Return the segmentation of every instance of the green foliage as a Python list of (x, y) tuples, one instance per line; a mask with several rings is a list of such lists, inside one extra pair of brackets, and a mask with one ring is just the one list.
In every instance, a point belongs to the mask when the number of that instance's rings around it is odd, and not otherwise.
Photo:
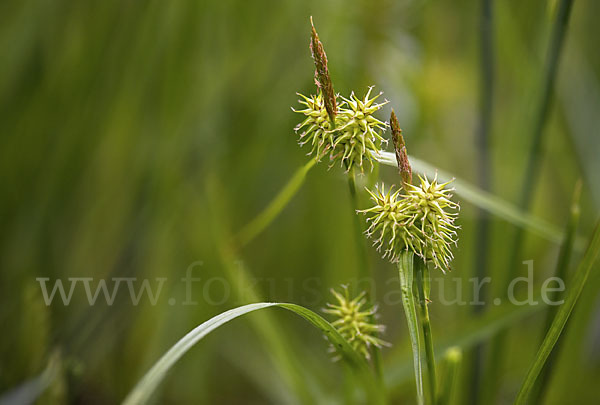
[[(582, 178), (581, 226), (572, 234), (573, 249), (564, 270), (567, 275), (581, 259), (584, 236), (590, 235), (600, 207), (600, 143), (595, 135), (600, 104), (599, 3), (554, 1), (494, 1), (487, 24), (481, 24), (481, 2), (363, 1), (353, 2), (193, 1), (161, 2), (8, 0), (0, 3), (0, 131), (3, 140), (0, 149), (0, 321), (7, 329), (0, 341), (0, 402), (16, 391), (31, 398), (46, 388), (42, 403), (119, 402), (144, 373), (185, 331), (231, 308), (262, 301), (295, 302), (316, 312), (326, 304), (329, 287), (349, 283), (352, 295), (367, 289), (370, 305), (378, 301), (379, 323), (389, 325), (384, 339), (394, 345), (381, 348), (382, 377), (389, 403), (405, 403), (414, 399), (414, 371), (410, 335), (403, 321), (396, 272), (371, 249), (359, 250), (357, 233), (366, 229), (363, 217), (353, 213), (370, 205), (364, 188), (379, 183), (401, 187), (395, 150), (381, 142), (362, 176), (355, 158), (347, 176), (340, 160), (333, 169), (305, 157), (292, 128), (305, 116), (291, 112), (297, 93), (318, 95), (312, 72), (318, 68), (328, 96), (356, 114), (335, 92), (348, 97), (354, 89), (360, 101), (371, 83), (384, 90), (389, 103), (373, 114), (382, 123), (394, 108), (414, 173), (444, 182), (455, 178), (453, 199), (461, 205), (459, 247), (453, 249), (452, 271), (439, 284), (440, 272), (432, 270), (430, 311), (440, 392), (444, 389), (443, 353), (458, 345), (464, 354), (452, 395), (454, 403), (471, 403), (473, 347), (487, 346), (497, 333), (506, 332), (508, 348), (499, 353), (502, 363), (489, 362), (498, 376), (489, 403), (512, 397), (533, 361), (546, 327), (540, 287), (553, 270), (568, 217), (573, 185)], [(244, 321), (228, 323), (180, 359), (154, 397), (158, 402), (181, 403), (333, 403), (374, 401), (379, 383), (328, 359), (321, 331), (277, 311), (258, 311)], [(600, 369), (592, 346), (600, 280), (593, 268), (561, 336), (561, 346), (543, 395), (558, 402), (595, 403)], [(125, 283), (113, 304), (89, 304), (79, 281), (71, 305), (45, 304), (36, 277), (67, 281), (69, 277), (93, 278), (92, 291), (103, 278), (111, 289), (113, 278), (167, 279), (157, 303), (131, 304)], [(503, 278), (507, 277), (516, 228), (524, 229), (509, 269), (522, 277), (524, 260), (534, 261), (533, 288), (538, 305), (517, 307), (504, 300)], [(484, 267), (491, 280), (480, 297), (487, 303), (476, 315), (472, 305), (444, 304), (460, 295), (468, 303), (473, 297), (480, 208), (489, 212)], [(314, 66), (309, 50), (311, 14), (326, 48), (329, 65)], [(481, 52), (491, 55), (493, 83), (482, 80)], [(482, 119), (481, 86), (492, 90), (487, 119)], [(189, 288), (192, 305), (185, 305), (189, 290), (181, 280), (190, 266), (196, 279)], [(487, 166), (488, 184), (480, 184), (482, 158)], [(492, 35), (488, 48), (479, 30), (487, 27)], [(487, 142), (479, 140), (480, 123), (487, 127)], [(356, 195), (349, 201), (346, 182), (349, 178)], [(351, 151), (352, 145), (339, 141), (338, 151)], [(336, 88), (323, 80), (326, 70)]]
[(198, 326), (183, 337), (175, 344), (155, 363), (123, 401), (123, 405), (134, 405), (146, 403), (173, 365), (197, 343), (207, 335), (224, 324), (242, 315), (261, 309), (271, 307), (280, 307), (288, 310), (300, 316), (322, 331), (341, 356), (366, 376), (366, 364), (359, 353), (340, 335), (334, 326), (329, 323), (317, 314), (305, 308), (294, 304), (280, 303), (255, 303), (232, 309), (216, 316)]

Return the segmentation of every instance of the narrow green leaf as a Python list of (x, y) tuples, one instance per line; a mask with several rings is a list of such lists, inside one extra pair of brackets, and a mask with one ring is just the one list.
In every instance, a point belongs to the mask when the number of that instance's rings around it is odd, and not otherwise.
[(423, 381), (421, 359), (421, 346), (419, 334), (419, 326), (415, 304), (415, 298), (413, 292), (413, 277), (414, 271), (413, 269), (414, 255), (411, 251), (405, 251), (400, 255), (400, 259), (398, 263), (399, 276), (402, 295), (402, 301), (406, 318), (411, 344), (414, 372), (416, 387), (418, 405), (424, 404)]
[[(559, 228), (543, 220), (528, 214), (514, 205), (465, 181), (458, 178), (450, 173), (437, 169), (425, 161), (409, 156), (410, 163), (414, 171), (425, 174), (430, 177), (437, 176), (440, 181), (448, 181), (454, 179), (452, 184), (455, 188), (455, 192), (466, 201), (482, 209), (521, 227), (525, 228), (538, 235), (550, 241), (559, 244), (562, 240), (563, 236)], [(389, 152), (381, 151), (379, 155), (373, 154), (379, 162), (386, 165), (396, 167), (397, 165), (395, 155)]]
[(561, 334), (568, 319), (585, 285), (590, 272), (597, 260), (600, 250), (600, 222), (596, 227), (590, 243), (586, 252), (572, 280), (571, 284), (567, 293), (565, 301), (557, 312), (553, 322), (530, 368), (516, 399), (515, 404), (526, 404), (533, 387), (541, 371)]
[[(567, 282), (569, 265), (570, 264), (577, 227), (579, 220), (580, 212), (579, 199), (580, 201), (582, 183), (580, 179), (576, 184), (572, 200), (570, 217), (565, 230), (565, 237), (561, 246), (556, 266), (555, 277)], [(562, 342), (559, 340), (541, 372), (532, 398), (532, 402), (537, 403), (541, 403), (552, 373), (552, 368)], [(550, 306), (546, 314), (544, 333), (548, 332), (559, 308), (558, 306)], [(560, 300), (564, 295), (564, 291), (555, 290), (549, 294), (549, 301), (556, 302)]]
[(199, 325), (183, 337), (164, 354), (142, 378), (124, 400), (123, 405), (145, 404), (152, 394), (174, 364), (190, 349), (199, 341), (211, 332), (226, 323), (238, 317), (251, 312), (270, 307), (279, 307), (294, 312), (318, 328), (327, 336), (329, 340), (354, 369), (365, 375), (371, 374), (365, 361), (336, 330), (332, 325), (316, 313), (298, 305), (286, 303), (254, 303), (235, 308), (222, 313)]

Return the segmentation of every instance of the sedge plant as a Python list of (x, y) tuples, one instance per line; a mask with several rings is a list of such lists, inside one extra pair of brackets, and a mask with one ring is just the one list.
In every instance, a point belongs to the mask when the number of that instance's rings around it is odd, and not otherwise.
[(402, 187), (394, 190), (393, 186), (386, 190), (384, 185), (378, 186), (374, 191), (369, 190), (374, 205), (360, 212), (368, 216), (367, 221), (370, 225), (366, 233), (383, 257), (396, 264), (398, 268), (403, 298), (403, 304), (412, 345), (418, 403), (424, 403), (421, 360), (421, 341), (418, 325), (420, 321), (422, 331), (428, 374), (429, 398), (432, 403), (437, 400), (437, 382), (435, 356), (428, 308), (429, 300), (429, 265), (445, 273), (450, 270), (450, 264), (453, 257), (452, 246), (457, 244), (457, 233), (458, 227), (455, 223), (459, 206), (456, 202), (452, 201), (450, 191), (447, 187), (450, 182), (438, 183), (436, 177), (430, 182), (426, 176), (419, 177), (420, 182), (419, 186), (412, 185), (412, 172), (401, 130), (394, 111), (390, 117), (393, 139)]
[[(358, 205), (355, 174), (373, 170), (379, 163), (390, 164), (392, 158), (399, 171), (398, 185), (387, 187), (382, 184), (366, 190), (372, 201), (372, 206), (356, 211), (366, 216), (366, 235), (383, 257), (397, 267), (402, 295), (402, 302), (411, 345), (418, 403), (450, 404), (464, 347), (450, 347), (443, 355), (439, 380), (429, 312), (430, 298), (430, 271), (449, 272), (458, 238), (456, 221), (460, 205), (453, 200), (447, 174), (438, 179), (437, 172), (431, 174), (427, 163), (409, 157), (398, 119), (392, 109), (388, 123), (375, 116), (389, 102), (380, 100), (381, 93), (372, 96), (372, 86), (360, 97), (353, 91), (347, 98), (336, 94), (330, 77), (326, 54), (311, 19), (312, 26), (310, 47), (315, 66), (316, 93), (308, 96), (300, 94), (301, 108), (293, 110), (304, 116), (295, 129), (301, 145), (308, 147), (311, 159), (264, 211), (234, 238), (241, 245), (248, 243), (270, 224), (297, 191), (311, 167), (326, 158), (331, 166), (341, 166), (348, 175), (351, 196), (354, 206)], [(292, 303), (251, 303), (222, 313), (198, 326), (177, 342), (146, 374), (125, 400), (128, 405), (145, 403), (176, 361), (205, 336), (223, 324), (247, 313), (274, 307), (283, 308), (303, 318), (327, 336), (335, 360), (343, 360), (363, 382), (369, 403), (386, 403), (386, 396), (371, 366), (376, 366), (378, 349), (389, 344), (380, 338), (385, 326), (375, 322), (377, 309), (364, 291), (353, 296), (344, 285), (341, 291), (332, 290), (335, 301), (322, 310), (333, 318), (330, 322), (308, 309)], [(517, 396), (517, 403), (527, 403), (538, 379), (560, 336), (582, 289), (600, 253), (600, 225), (573, 280), (573, 288), (566, 296), (567, 305), (553, 314), (548, 332)], [(538, 220), (506, 203), (458, 180), (464, 198), (479, 207), (550, 238), (557, 238), (556, 232)], [(509, 313), (494, 323), (486, 321), (485, 326), (472, 333), (476, 338), (458, 340), (479, 343), (526, 315), (539, 310), (526, 308)], [(390, 129), (395, 155), (381, 150), (387, 143), (385, 132)], [(413, 183), (413, 166), (421, 173)], [(428, 392), (426, 396), (423, 381), (427, 382)], [(425, 368), (421, 363), (421, 358), (425, 358)]]

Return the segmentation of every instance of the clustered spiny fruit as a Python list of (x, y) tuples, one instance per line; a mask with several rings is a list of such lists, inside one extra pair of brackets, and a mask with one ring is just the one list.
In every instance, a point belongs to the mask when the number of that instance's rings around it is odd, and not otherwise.
[(358, 98), (353, 92), (349, 98), (339, 96), (342, 101), (337, 106), (337, 110), (332, 121), (329, 115), (321, 92), (316, 96), (307, 97), (301, 94), (299, 102), (307, 108), (293, 111), (304, 114), (307, 118), (295, 128), (296, 132), (302, 131), (300, 135), (300, 145), (310, 144), (312, 148), (309, 154), (315, 153), (318, 159), (328, 153), (332, 164), (338, 162), (348, 170), (356, 166), (364, 173), (364, 160), (367, 160), (373, 168), (374, 159), (373, 154), (378, 152), (382, 144), (387, 142), (382, 135), (389, 124), (378, 119), (373, 114), (388, 102), (375, 103), (382, 93), (370, 98), (372, 87), (370, 87), (363, 99)]
[[(366, 359), (370, 359), (370, 348), (374, 346), (378, 347), (387, 346), (390, 344), (378, 338), (378, 335), (384, 331), (385, 327), (384, 325), (373, 324), (372, 320), (375, 316), (377, 311), (377, 307), (363, 308), (367, 301), (364, 291), (352, 300), (351, 300), (347, 286), (342, 286), (343, 294), (333, 289), (331, 291), (337, 300), (337, 304), (327, 304), (327, 308), (323, 309), (324, 312), (335, 316), (336, 320), (331, 323), (340, 334), (355, 350), (363, 355)], [(331, 349), (335, 352), (335, 347)]]
[(434, 267), (440, 269), (445, 272), (450, 270), (450, 263), (453, 258), (451, 245), (456, 245), (456, 239), (458, 226), (454, 224), (459, 206), (451, 200), (450, 190), (444, 188), (451, 182), (439, 184), (436, 177), (431, 183), (426, 177), (420, 177), (420, 187), (404, 183), (405, 190), (399, 189), (395, 191), (391, 188), (386, 192), (383, 185), (374, 191), (367, 190), (376, 205), (360, 212), (368, 215), (367, 221), (370, 225), (366, 232), (367, 236), (374, 239), (374, 244), (379, 251), (384, 250), (384, 257), (393, 262), (397, 262), (402, 251), (410, 250), (427, 262), (433, 263)]

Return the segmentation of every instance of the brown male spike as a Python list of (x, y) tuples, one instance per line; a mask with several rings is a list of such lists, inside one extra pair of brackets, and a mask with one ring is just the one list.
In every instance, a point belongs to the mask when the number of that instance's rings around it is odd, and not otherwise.
[(408, 157), (406, 148), (399, 123), (394, 111), (392, 110), (390, 118), (390, 122), (392, 133), (392, 137), (399, 169), (403, 182), (403, 186), (406, 190), (406, 185), (412, 184), (412, 171)]
[(312, 29), (310, 47), (312, 56), (316, 67), (315, 74), (315, 83), (320, 90), (322, 91), (327, 112), (330, 119), (333, 123), (337, 112), (337, 108), (336, 99), (332, 82), (328, 71), (327, 58), (323, 46), (315, 29), (313, 22), (312, 15), (310, 18)]

